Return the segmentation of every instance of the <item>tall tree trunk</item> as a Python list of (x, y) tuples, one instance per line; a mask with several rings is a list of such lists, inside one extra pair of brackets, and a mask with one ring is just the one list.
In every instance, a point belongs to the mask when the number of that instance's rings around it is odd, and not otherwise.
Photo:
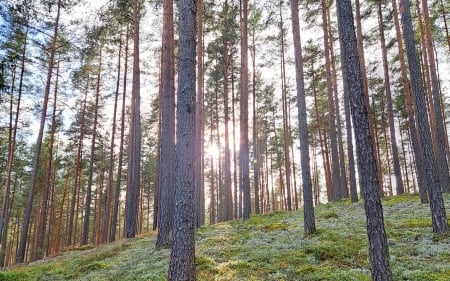
[(46, 164), (45, 171), (45, 181), (41, 204), (40, 215), (41, 221), (38, 227), (37, 239), (36, 248), (36, 254), (33, 258), (33, 260), (39, 260), (43, 258), (44, 250), (44, 239), (45, 231), (48, 227), (47, 223), (48, 213), (48, 208), (50, 200), (52, 181), (51, 181), (53, 165), (53, 155), (55, 136), (56, 129), (57, 125), (56, 120), (57, 98), (59, 87), (59, 66), (60, 62), (58, 60), (56, 68), (56, 79), (54, 87), (53, 104), (52, 119), (51, 120), (50, 138), (48, 143)]
[(139, 201), (140, 183), (141, 136), (140, 113), (140, 74), (139, 43), (140, 5), (138, 0), (133, 0), (133, 35), (134, 39), (133, 68), (131, 110), (131, 120), (129, 137), (128, 160), (127, 193), (126, 201), (125, 224), (124, 232), (126, 238), (134, 238), (138, 230), (137, 228), (138, 206)]
[(331, 149), (331, 161), (332, 171), (331, 175), (332, 191), (332, 200), (340, 199), (342, 197), (340, 183), (340, 170), (339, 161), (337, 140), (336, 131), (335, 103), (334, 102), (332, 84), (330, 50), (328, 26), (327, 11), (329, 8), (327, 5), (327, 1), (322, 0), (322, 12), (324, 40), (326, 72), (327, 89), (329, 118), (329, 133)]
[(241, 188), (241, 192), (243, 192), (243, 219), (245, 220), (249, 219), (251, 211), (250, 185), (249, 170), (249, 151), (248, 128), (248, 53), (248, 34), (247, 30), (248, 26), (248, 0), (241, 0), (241, 27), (240, 31), (241, 41), (241, 58), (240, 77), (241, 81), (240, 86), (241, 86), (240, 109), (240, 164), (241, 180), (240, 184)]
[(78, 210), (76, 213), (77, 204), (80, 188), (82, 160), (83, 150), (83, 142), (85, 131), (85, 120), (86, 106), (88, 91), (88, 81), (86, 81), (85, 91), (84, 95), (84, 99), (81, 110), (80, 133), (78, 139), (76, 159), (75, 168), (74, 178), (74, 182), (72, 188), (72, 194), (71, 201), (69, 209), (69, 218), (67, 232), (67, 239), (66, 246), (70, 247), (73, 243), (76, 230), (74, 232), (74, 224), (77, 216), (74, 214), (78, 214)]
[[(7, 171), (5, 179), (5, 184), (3, 192), (3, 198), (0, 221), (1, 248), (0, 253), (0, 267), (4, 267), (5, 263), (6, 247), (8, 236), (10, 213), (9, 211), (11, 206), (11, 179), (14, 160), (16, 147), (16, 139), (21, 105), (23, 88), (23, 83), (25, 71), (25, 66), (27, 46), (28, 36), (28, 27), (24, 33), (23, 42), (23, 46), (21, 54), (21, 68), (19, 78), (19, 82), (17, 94), (16, 110), (14, 118), (14, 123), (12, 122), (13, 112), (12, 114), (13, 97), (13, 93), (11, 93), (10, 123), (10, 137), (7, 164)], [(12, 85), (16, 84), (13, 81)]]
[(53, 249), (52, 254), (57, 254), (60, 252), (62, 239), (61, 238), (61, 233), (63, 229), (63, 223), (64, 207), (70, 183), (71, 169), (67, 168), (64, 185), (62, 197), (59, 208), (58, 212), (59, 216), (58, 217), (58, 222), (56, 226), (57, 230), (56, 228), (55, 240)]
[(100, 46), (99, 55), (97, 74), (96, 88), (95, 93), (95, 101), (93, 126), (91, 147), (90, 154), (89, 170), (88, 181), (86, 191), (86, 198), (84, 208), (83, 228), (82, 230), (81, 245), (84, 245), (88, 243), (89, 227), (90, 223), (91, 203), (92, 191), (94, 168), (95, 156), (96, 140), (97, 136), (98, 116), (98, 108), (100, 92), (100, 87), (102, 64), (102, 50), (103, 46)]
[(197, 80), (197, 85), (196, 108), (197, 112), (196, 119), (196, 149), (195, 176), (196, 198), (196, 202), (197, 210), (196, 208), (197, 219), (196, 226), (199, 227), (205, 224), (205, 207), (204, 174), (204, 163), (205, 159), (204, 154), (204, 90), (204, 59), (203, 26), (203, 0), (197, 0), (197, 73), (198, 71)]
[(437, 72), (437, 68), (435, 59), (433, 42), (431, 26), (431, 22), (429, 14), (427, 1), (422, 1), (422, 7), (425, 26), (426, 44), (429, 61), (429, 71), (431, 75), (431, 89), (433, 101), (436, 125), (434, 128), (436, 136), (437, 146), (435, 149), (436, 160), (440, 181), (442, 191), (446, 192), (450, 192), (450, 179), (449, 168), (446, 156), (446, 140), (448, 138), (444, 128), (443, 112), (441, 106), (441, 98), (439, 81)]
[(352, 114), (356, 140), (358, 157), (358, 165), (360, 177), (360, 182), (363, 190), (368, 234), (370, 259), (372, 267), (372, 280), (383, 281), (388, 281), (392, 280), (392, 274), (390, 268), (389, 260), (388, 245), (384, 225), (384, 221), (379, 189), (377, 166), (372, 138), (370, 133), (369, 124), (368, 108), (364, 100), (364, 88), (359, 59), (357, 52), (357, 43), (350, 0), (338, 0), (337, 4), (338, 26), (343, 58), (343, 66), (345, 70), (352, 108)]
[(233, 163), (234, 171), (233, 175), (234, 189), (234, 218), (240, 218), (241, 209), (241, 194), (238, 182), (238, 160), (236, 144), (236, 129), (235, 106), (235, 89), (234, 84), (235, 86), (234, 74), (233, 59), (231, 63), (232, 64), (231, 69), (231, 81), (232, 103), (232, 134), (233, 142), (232, 140), (233, 148)]
[[(211, 154), (210, 157), (210, 166), (211, 164), (210, 173), (210, 224), (212, 225), (216, 223), (216, 207), (215, 200), (216, 202), (215, 193), (215, 181), (214, 162), (214, 158)], [(213, 141), (213, 127), (211, 124), (210, 135), (210, 143), (214, 142)]]
[[(347, 82), (347, 75), (346, 68), (342, 65), (341, 69), (342, 73), (344, 96), (344, 106), (346, 123), (347, 141), (347, 150), (348, 160), (349, 178), (350, 196), (351, 202), (357, 202), (358, 198), (356, 178), (355, 159), (353, 151), (353, 131), (351, 123), (351, 113), (350, 92), (349, 85)], [(341, 57), (343, 57), (342, 53), (343, 49), (341, 47)]]
[(295, 60), (297, 91), (297, 99), (300, 139), (301, 167), (302, 172), (303, 190), (304, 212), (304, 231), (306, 235), (315, 233), (315, 220), (313, 200), (311, 175), (310, 166), (309, 147), (306, 104), (303, 68), (303, 62), (301, 42), (298, 9), (298, 1), (292, 0), (290, 2), (291, 7), (292, 29), (294, 42)]
[(408, 122), (412, 145), (415, 157), (415, 163), (419, 192), (422, 203), (428, 203), (427, 190), (427, 182), (424, 164), (420, 151), (420, 146), (418, 137), (414, 105), (412, 94), (411, 84), (407, 75), (407, 69), (403, 46), (397, 2), (397, 0), (392, 0), (393, 11), (396, 34), (396, 38), (398, 49), (401, 73), (405, 98), (406, 107), (408, 114)]
[(182, 281), (195, 280), (195, 241), (194, 237), (195, 225), (195, 217), (194, 196), (195, 192), (194, 179), (195, 147), (195, 120), (196, 115), (195, 100), (195, 84), (196, 76), (195, 72), (196, 48), (196, 0), (181, 0), (179, 6), (180, 15), (179, 18), (179, 82), (177, 98), (177, 142), (175, 175), (175, 206), (173, 230), (173, 240), (168, 278), (169, 281)]
[[(369, 127), (372, 138), (377, 139), (376, 125), (373, 123), (375, 123), (373, 110), (372, 110), (369, 97), (368, 82), (366, 65), (365, 58), (364, 46), (362, 30), (362, 20), (360, 2), (359, 0), (355, 0), (356, 24), (357, 48), (360, 62), (360, 66), (363, 82), (365, 102), (368, 110), (369, 122)], [(380, 168), (381, 166), (380, 157), (378, 157), (379, 149), (376, 142), (373, 142), (374, 148), (378, 153), (375, 155), (378, 167), (378, 174), (380, 190), (381, 191), (383, 184), (382, 170)]]
[(111, 222), (111, 230), (109, 242), (115, 241), (116, 237), (117, 224), (119, 215), (119, 211), (120, 205), (119, 205), (121, 185), (122, 173), (123, 158), (124, 150), (124, 140), (126, 112), (126, 96), (127, 82), (128, 62), (129, 40), (129, 26), (127, 25), (125, 44), (125, 49), (123, 87), (122, 101), (121, 122), (120, 142), (119, 149), (118, 161), (117, 172), (117, 176), (114, 194), (114, 198), (113, 211)]
[(224, 174), (223, 203), (223, 220), (231, 220), (233, 216), (232, 202), (231, 181), (231, 160), (230, 149), (229, 126), (229, 108), (228, 104), (229, 100), (229, 85), (228, 81), (230, 62), (230, 57), (228, 43), (229, 45), (228, 30), (228, 13), (229, 8), (228, 5), (228, 1), (226, 0), (224, 6), (225, 12), (224, 19), (224, 23), (226, 30), (224, 34), (223, 49), (223, 80), (224, 102), (224, 117), (225, 137), (224, 168)]
[(394, 167), (394, 172), (396, 180), (396, 191), (397, 195), (405, 193), (404, 192), (403, 182), (402, 178), (397, 143), (394, 120), (392, 98), (389, 73), (389, 69), (385, 39), (384, 24), (382, 12), (382, 4), (381, 0), (377, 1), (378, 11), (378, 16), (380, 35), (380, 42), (381, 46), (382, 56), (384, 75), (384, 85), (386, 94), (387, 110), (388, 119), (389, 123), (390, 135), (390, 141), (392, 152), (393, 161)]
[(164, 5), (163, 26), (162, 67), (161, 85), (162, 89), (161, 94), (161, 153), (161, 166), (159, 170), (160, 187), (158, 227), (158, 233), (156, 247), (166, 247), (170, 243), (173, 220), (173, 211), (174, 185), (175, 149), (175, 90), (174, 81), (175, 77), (174, 68), (174, 45), (173, 0), (164, 0)]
[(410, 5), (409, 0), (402, 0), (401, 5), (403, 29), (403, 34), (408, 58), (410, 75), (412, 84), (412, 90), (416, 108), (418, 129), (421, 147), (420, 153), (424, 162), (426, 175), (428, 183), (428, 190), (433, 228), (433, 232), (440, 234), (448, 233), (448, 227), (446, 214), (438, 177), (435, 164), (435, 160), (432, 149), (429, 145), (425, 145), (431, 143), (431, 136), (426, 107), (426, 105), (423, 94), (424, 93), (418, 57), (416, 52), (414, 40), (414, 34), (410, 10)]
[(329, 37), (329, 45), (331, 65), (333, 92), (334, 104), (335, 108), (336, 124), (336, 136), (338, 145), (339, 161), (339, 168), (340, 174), (339, 178), (340, 182), (340, 190), (339, 192), (343, 198), (348, 198), (349, 193), (347, 186), (347, 179), (345, 163), (345, 157), (343, 145), (340, 105), (338, 92), (336, 64), (336, 58), (334, 52), (334, 46), (333, 42), (334, 40), (332, 31), (331, 26), (331, 22), (330, 9), (327, 9), (328, 29)]
[(106, 198), (104, 211), (103, 224), (103, 228), (102, 243), (110, 242), (110, 230), (111, 214), (111, 210), (113, 199), (113, 189), (114, 167), (114, 150), (115, 146), (116, 126), (116, 120), (118, 104), (120, 82), (121, 68), (122, 44), (122, 36), (120, 33), (119, 38), (119, 50), (118, 55), (117, 74), (115, 94), (114, 100), (113, 119), (111, 131), (112, 131), (109, 155), (108, 179), (106, 187)]
[(450, 41), (449, 28), (447, 22), (446, 12), (446, 8), (444, 5), (444, 4), (443, 0), (439, 0), (440, 11), (442, 14), (442, 15), (444, 26), (445, 32), (446, 34), (447, 44), (450, 52)]
[(253, 24), (251, 33), (252, 41), (251, 49), (252, 65), (252, 95), (253, 101), (252, 105), (253, 117), (253, 151), (254, 159), (253, 163), (254, 183), (255, 209), (255, 213), (257, 214), (261, 213), (261, 201), (260, 179), (260, 175), (259, 171), (260, 167), (259, 146), (258, 132), (257, 121), (257, 108), (256, 79), (256, 44), (255, 40), (256, 28)]
[(33, 206), (34, 190), (35, 188), (40, 159), (43, 136), (45, 126), (48, 103), (52, 76), (53, 72), (56, 49), (57, 49), (57, 40), (59, 28), (59, 23), (61, 7), (62, 5), (61, 0), (59, 0), (57, 6), (57, 11), (54, 28), (54, 33), (52, 38), (47, 76), (40, 122), (40, 127), (36, 143), (32, 171), (26, 204), (26, 208), (21, 231), (17, 254), (16, 263), (23, 263), (25, 258), (27, 239)]
[(279, 4), (280, 25), (280, 29), (281, 51), (281, 79), (282, 103), (283, 125), (283, 144), (284, 162), (286, 177), (286, 192), (287, 210), (292, 212), (291, 184), (291, 168), (289, 148), (290, 144), (290, 140), (288, 124), (288, 109), (287, 84), (285, 71), (285, 52), (284, 27), (282, 6), (283, 4), (281, 0)]

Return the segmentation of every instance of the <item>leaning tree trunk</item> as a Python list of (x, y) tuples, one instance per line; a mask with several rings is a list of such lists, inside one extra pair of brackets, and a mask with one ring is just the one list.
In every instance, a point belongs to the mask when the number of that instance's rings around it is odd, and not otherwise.
[(41, 220), (39, 224), (38, 229), (36, 245), (36, 253), (32, 260), (39, 260), (43, 258), (44, 250), (44, 241), (45, 231), (47, 227), (48, 210), (48, 206), (50, 201), (52, 180), (51, 182), (53, 163), (53, 155), (55, 136), (56, 131), (57, 127), (56, 118), (57, 101), (57, 97), (59, 86), (59, 60), (56, 69), (56, 79), (54, 87), (53, 104), (53, 108), (50, 135), (47, 152), (46, 166), (45, 177), (45, 181), (42, 199), (41, 204), (40, 214)]
[[(8, 227), (10, 215), (9, 211), (11, 204), (11, 178), (15, 154), (16, 139), (19, 117), (23, 88), (23, 83), (25, 71), (26, 54), (28, 35), (28, 28), (27, 28), (24, 35), (23, 42), (23, 46), (21, 56), (21, 69), (19, 79), (18, 92), (14, 124), (10, 118), (10, 132), (11, 133), (10, 140), (10, 144), (8, 152), (7, 168), (7, 172), (5, 180), (5, 186), (3, 192), (3, 198), (2, 209), (0, 220), (1, 250), (0, 255), (0, 267), (4, 267), (5, 263), (6, 250), (6, 245), (8, 238)], [(11, 118), (12, 118), (12, 105), (13, 99), (11, 94)]]
[(440, 85), (437, 72), (434, 50), (431, 26), (431, 22), (429, 14), (427, 1), (422, 1), (422, 6), (425, 28), (426, 50), (428, 54), (429, 62), (429, 70), (431, 77), (431, 88), (433, 109), (435, 114), (436, 127), (434, 128), (436, 136), (437, 147), (435, 148), (436, 154), (436, 159), (442, 192), (450, 192), (450, 179), (449, 168), (446, 156), (446, 139), (447, 137), (444, 126), (443, 114), (441, 106), (441, 102)]
[(62, 5), (61, 0), (59, 0), (57, 6), (57, 12), (55, 21), (54, 32), (51, 43), (48, 69), (45, 89), (40, 122), (40, 127), (36, 143), (32, 171), (26, 204), (26, 209), (21, 231), (16, 260), (16, 263), (23, 263), (25, 258), (26, 247), (33, 204), (34, 192), (38, 171), (42, 144), (47, 112), (51, 81), (53, 74), (54, 63), (57, 46), (57, 40), (59, 29), (59, 23), (61, 7)]
[(428, 191), (432, 218), (433, 230), (435, 233), (442, 234), (448, 233), (447, 217), (440, 187), (439, 178), (437, 174), (435, 163), (435, 159), (431, 145), (425, 145), (432, 143), (430, 129), (427, 112), (426, 104), (423, 93), (424, 93), (422, 78), (420, 72), (419, 60), (415, 49), (414, 36), (409, 0), (402, 0), (401, 3), (403, 29), (403, 33), (409, 65), (410, 76), (411, 78), (413, 95), (416, 107), (418, 130), (421, 147), (419, 159), (423, 159), (425, 166), (425, 171), (428, 184)]
[(196, 123), (195, 92), (195, 85), (196, 75), (195, 71), (196, 49), (196, 0), (181, 0), (179, 3), (179, 25), (180, 29), (179, 34), (179, 82), (177, 98), (177, 142), (175, 176), (175, 203), (173, 233), (173, 241), (168, 276), (168, 280), (173, 281), (186, 281), (195, 280), (195, 240), (194, 236), (195, 226), (195, 215), (194, 196), (195, 192), (194, 179), (195, 147), (195, 127)]
[(368, 110), (364, 98), (364, 88), (359, 59), (352, 11), (350, 0), (341, 0), (337, 2), (338, 25), (340, 42), (342, 50), (343, 65), (347, 80), (346, 82), (349, 89), (353, 122), (357, 147), (359, 173), (361, 186), (363, 190), (367, 225), (367, 229), (370, 251), (370, 259), (372, 267), (372, 280), (381, 281), (388, 281), (392, 280), (392, 274), (390, 268), (388, 248), (381, 202), (379, 190), (379, 186), (377, 167), (373, 142), (370, 132)]

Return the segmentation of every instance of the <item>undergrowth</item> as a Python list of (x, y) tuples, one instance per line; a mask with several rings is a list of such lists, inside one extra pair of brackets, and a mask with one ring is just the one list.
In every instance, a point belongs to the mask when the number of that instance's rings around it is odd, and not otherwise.
[[(245, 222), (239, 220), (202, 227), (197, 232), (196, 259), (197, 279), (206, 281), (215, 280), (303, 280), (307, 281), (322, 280), (370, 280), (370, 267), (363, 202), (352, 203), (347, 200), (339, 202), (320, 205), (315, 209), (317, 232), (313, 235), (303, 236), (303, 212), (286, 212), (278, 211), (265, 215), (254, 215)], [(121, 241), (95, 248), (91, 246), (71, 250), (63, 255), (5, 270), (0, 272), (0, 281), (43, 280), (126, 280), (158, 281), (166, 279), (169, 256), (169, 249), (155, 249), (155, 234), (132, 239)], [(403, 195), (384, 199), (383, 206), (394, 280), (429, 281), (440, 281), (449, 280), (450, 272), (450, 236), (438, 236), (433, 234), (429, 206), (420, 204), (418, 196)], [(450, 196), (446, 194), (446, 208), (450, 208)]]

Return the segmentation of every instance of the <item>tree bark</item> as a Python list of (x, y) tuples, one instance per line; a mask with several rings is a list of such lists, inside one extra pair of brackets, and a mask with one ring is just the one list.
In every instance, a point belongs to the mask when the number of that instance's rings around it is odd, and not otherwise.
[(97, 73), (97, 78), (95, 94), (94, 115), (93, 126), (91, 147), (90, 154), (89, 170), (88, 181), (86, 191), (86, 196), (84, 208), (84, 213), (82, 235), (80, 244), (84, 245), (88, 243), (89, 227), (90, 223), (91, 203), (92, 191), (94, 168), (95, 156), (96, 140), (97, 136), (98, 116), (98, 108), (100, 92), (100, 85), (102, 65), (102, 50), (103, 46), (100, 46), (99, 55), (98, 54), (99, 59)]
[(438, 177), (435, 164), (435, 160), (432, 149), (429, 145), (425, 145), (431, 143), (431, 136), (427, 113), (426, 105), (423, 93), (424, 93), (423, 84), (420, 72), (419, 60), (416, 52), (414, 40), (414, 34), (410, 10), (410, 5), (409, 0), (402, 0), (401, 5), (403, 29), (403, 34), (408, 58), (410, 75), (412, 84), (412, 90), (416, 108), (418, 129), (421, 146), (420, 154), (425, 163), (425, 171), (428, 183), (428, 190), (433, 227), (433, 231), (438, 234), (443, 234), (448, 233), (448, 227), (446, 214)]
[[(5, 179), (5, 186), (3, 192), (3, 198), (0, 221), (1, 248), (0, 257), (0, 267), (4, 267), (5, 264), (6, 248), (8, 237), (9, 222), (10, 216), (9, 210), (11, 206), (11, 179), (16, 147), (16, 140), (20, 110), (22, 97), (25, 68), (28, 34), (28, 27), (24, 33), (23, 42), (23, 46), (21, 54), (21, 68), (19, 78), (18, 93), (16, 106), (16, 110), (14, 118), (14, 124), (12, 121), (13, 114), (12, 112), (13, 98), (13, 93), (11, 93), (10, 137), (7, 164), (7, 171)], [(15, 85), (13, 81), (11, 85)]]
[(360, 182), (363, 190), (368, 234), (370, 259), (372, 267), (372, 280), (383, 281), (388, 281), (392, 280), (392, 275), (389, 262), (389, 255), (382, 208), (379, 191), (379, 185), (376, 160), (373, 142), (370, 132), (368, 110), (364, 100), (364, 88), (363, 81), (357, 48), (357, 43), (350, 0), (338, 0), (337, 4), (338, 26), (343, 58), (343, 66), (345, 70), (347, 80), (346, 82), (349, 89), (353, 121), (354, 126), (358, 157), (358, 165), (360, 177)]
[(436, 136), (437, 147), (435, 149), (436, 160), (440, 179), (441, 188), (443, 192), (450, 192), (450, 179), (449, 168), (446, 156), (446, 138), (448, 138), (444, 128), (443, 111), (442, 113), (441, 102), (440, 85), (437, 73), (437, 68), (435, 60), (434, 50), (431, 26), (431, 22), (429, 14), (427, 1), (421, 1), (424, 19), (426, 45), (429, 61), (429, 70), (431, 77), (431, 90), (433, 103), (433, 107), (436, 124), (434, 128)]
[(158, 226), (158, 233), (156, 247), (165, 247), (169, 245), (171, 239), (171, 235), (173, 220), (174, 176), (175, 158), (175, 90), (174, 81), (175, 77), (174, 68), (174, 45), (173, 0), (165, 0), (163, 4), (163, 43), (162, 50), (161, 105), (161, 166), (159, 170), (160, 188)]
[(240, 109), (240, 166), (241, 180), (240, 184), (243, 195), (243, 213), (242, 215), (244, 220), (249, 219), (251, 211), (250, 184), (249, 171), (249, 151), (248, 128), (248, 53), (248, 0), (241, 0), (241, 60), (240, 77), (241, 81), (240, 86), (241, 86)]
[(195, 148), (195, 120), (196, 115), (195, 100), (195, 87), (196, 73), (195, 69), (196, 41), (196, 0), (181, 0), (179, 4), (179, 25), (180, 29), (179, 34), (179, 82), (177, 98), (177, 141), (175, 174), (175, 206), (173, 230), (173, 242), (168, 277), (168, 281), (182, 281), (195, 280), (195, 241), (194, 237), (195, 225), (195, 216), (194, 197), (195, 193), (194, 178)]
[(140, 74), (139, 43), (140, 5), (138, 0), (133, 0), (133, 32), (134, 42), (133, 46), (134, 50), (133, 55), (133, 71), (131, 109), (131, 119), (129, 140), (128, 159), (127, 193), (126, 200), (125, 224), (124, 233), (126, 238), (134, 238), (138, 231), (137, 225), (138, 209), (140, 186), (141, 138), (140, 111)]
[(55, 138), (56, 126), (57, 128), (56, 120), (57, 98), (59, 83), (59, 67), (60, 63), (58, 60), (56, 68), (56, 79), (54, 87), (53, 104), (52, 118), (51, 121), (50, 138), (48, 143), (46, 164), (45, 171), (45, 180), (44, 187), (41, 204), (40, 214), (41, 220), (38, 229), (36, 247), (36, 253), (32, 260), (39, 260), (43, 258), (44, 252), (44, 242), (45, 230), (50, 227), (47, 225), (48, 219), (48, 209), (50, 202), (51, 191), (52, 181), (53, 157), (54, 144)]
[(328, 107), (329, 133), (331, 149), (331, 163), (332, 171), (331, 175), (332, 193), (332, 200), (336, 200), (342, 198), (340, 183), (340, 172), (338, 150), (336, 131), (336, 126), (335, 119), (336, 121), (335, 105), (333, 95), (332, 83), (331, 68), (331, 62), (330, 55), (328, 26), (327, 13), (327, 9), (330, 9), (327, 5), (327, 1), (322, 0), (322, 16), (323, 22), (324, 44), (325, 53), (326, 69), (326, 74), (328, 103)]
[(205, 224), (205, 207), (204, 174), (204, 163), (205, 159), (204, 152), (204, 63), (203, 30), (203, 0), (197, 0), (197, 71), (198, 73), (197, 78), (196, 115), (196, 150), (195, 175), (196, 197), (196, 204), (197, 208), (196, 212), (197, 216), (197, 221), (196, 226), (199, 227)]
[(428, 203), (427, 190), (427, 182), (423, 160), (421, 159), (420, 147), (416, 125), (416, 120), (412, 94), (411, 84), (408, 78), (407, 73), (406, 60), (405, 60), (401, 30), (397, 2), (397, 0), (392, 0), (393, 14), (396, 33), (396, 38), (398, 50), (403, 87), (405, 98), (406, 107), (408, 114), (408, 122), (411, 140), (416, 162), (415, 163), (419, 192), (421, 200), (421, 203)]
[(36, 143), (34, 158), (29, 190), (28, 191), (28, 197), (27, 197), (25, 214), (22, 226), (16, 259), (17, 264), (24, 262), (26, 250), (27, 239), (31, 217), (34, 194), (39, 164), (44, 130), (46, 119), (47, 110), (50, 91), (51, 81), (53, 74), (54, 63), (57, 44), (57, 40), (59, 29), (59, 23), (61, 7), (62, 5), (61, 0), (59, 0), (57, 4), (57, 12), (55, 21), (54, 32), (51, 44), (49, 62), (46, 82), (40, 122), (40, 127)]
[(108, 178), (105, 195), (106, 195), (105, 205), (104, 207), (103, 226), (102, 243), (110, 242), (110, 230), (111, 214), (111, 210), (113, 199), (113, 182), (114, 174), (113, 176), (114, 166), (114, 150), (115, 146), (116, 126), (116, 120), (118, 104), (120, 82), (121, 68), (122, 44), (122, 37), (120, 33), (119, 38), (119, 47), (117, 69), (116, 87), (115, 91), (114, 102), (113, 117), (111, 132), (112, 130), (111, 137), (109, 156)]
[(124, 148), (124, 140), (126, 112), (126, 98), (128, 65), (129, 37), (129, 26), (127, 25), (125, 44), (125, 49), (123, 87), (122, 101), (121, 120), (121, 125), (120, 140), (118, 160), (117, 171), (117, 176), (114, 194), (113, 212), (111, 222), (111, 230), (109, 242), (115, 241), (116, 237), (117, 224), (119, 215), (119, 211), (120, 205), (119, 205), (122, 175), (122, 171)]
[(303, 62), (301, 42), (298, 9), (298, 1), (294, 0), (290, 1), (291, 8), (292, 28), (294, 44), (297, 91), (297, 100), (300, 140), (301, 165), (303, 185), (304, 219), (304, 231), (306, 235), (314, 233), (316, 229), (315, 226), (315, 219), (313, 202), (312, 185), (310, 166), (309, 145), (308, 135), (307, 116), (304, 79), (303, 68)]
[(397, 195), (404, 193), (403, 181), (402, 179), (397, 141), (395, 129), (391, 89), (390, 83), (389, 70), (388, 60), (386, 47), (384, 27), (384, 23), (382, 13), (382, 4), (381, 0), (379, 0), (377, 4), (378, 8), (378, 16), (380, 35), (380, 42), (381, 46), (382, 56), (384, 75), (384, 86), (386, 95), (388, 122), (389, 120), (390, 140), (390, 145), (391, 145), (393, 161), (395, 178), (396, 178), (396, 191)]

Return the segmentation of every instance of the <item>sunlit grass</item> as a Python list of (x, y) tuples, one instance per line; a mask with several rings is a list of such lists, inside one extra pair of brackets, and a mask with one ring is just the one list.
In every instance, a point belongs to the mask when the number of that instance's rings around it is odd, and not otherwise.
[[(239, 220), (200, 228), (197, 232), (196, 262), (197, 280), (307, 280), (370, 280), (370, 268), (363, 202), (353, 203), (346, 200), (340, 202), (321, 205), (316, 208), (317, 228), (316, 234), (305, 237), (303, 233), (303, 213), (278, 211), (267, 215), (253, 215), (246, 223)], [(97, 248), (87, 247), (72, 250), (64, 255), (9, 269), (0, 273), (0, 281), (5, 280), (147, 280), (157, 281), (166, 279), (169, 256), (169, 249), (155, 249), (155, 236), (151, 235), (124, 241), (120, 241)], [(439, 281), (449, 280), (450, 272), (450, 236), (433, 235), (429, 207), (421, 204), (417, 196), (405, 195), (383, 199), (383, 206), (394, 280)], [(445, 195), (446, 207), (450, 208), (450, 195)]]

